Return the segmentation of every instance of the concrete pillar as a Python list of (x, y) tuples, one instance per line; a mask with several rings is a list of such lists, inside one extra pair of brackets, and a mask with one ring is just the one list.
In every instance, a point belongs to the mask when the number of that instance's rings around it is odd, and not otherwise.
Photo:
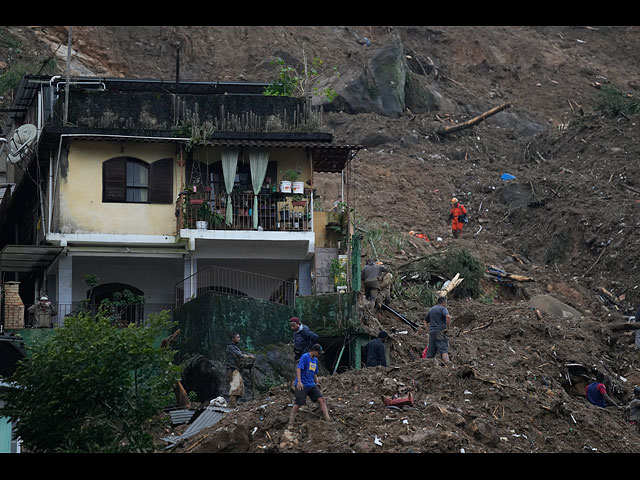
[(73, 272), (72, 265), (72, 257), (67, 255), (59, 256), (58, 263), (58, 271), (57, 275), (58, 281), (58, 290), (57, 292), (59, 325), (64, 325), (64, 316), (72, 311), (73, 294), (72, 287)]
[(197, 258), (189, 257), (185, 257), (183, 265), (184, 265), (184, 301), (187, 301), (191, 299), (191, 297), (196, 295), (198, 286), (197, 283), (197, 276), (194, 274), (197, 273)]
[(298, 284), (298, 290), (300, 295), (312, 295), (311, 265), (311, 261), (309, 260), (299, 261)]

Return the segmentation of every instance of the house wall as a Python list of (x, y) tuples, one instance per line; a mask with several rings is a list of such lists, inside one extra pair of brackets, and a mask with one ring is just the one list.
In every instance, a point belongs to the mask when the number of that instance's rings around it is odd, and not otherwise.
[(146, 304), (162, 304), (175, 305), (175, 287), (183, 278), (183, 258), (158, 258), (87, 256), (73, 256), (73, 278), (72, 282), (73, 302), (78, 302), (86, 298), (89, 287), (83, 282), (86, 274), (95, 274), (99, 279), (99, 284), (120, 283), (130, 285), (141, 290), (146, 298)]
[[(176, 156), (176, 146), (172, 144), (138, 143), (71, 141), (66, 168), (59, 172), (59, 229), (60, 233), (140, 234), (149, 235), (176, 235), (175, 204), (102, 203), (102, 163), (109, 159), (120, 156), (131, 156), (149, 163), (159, 159)], [(181, 185), (180, 178), (181, 170), (176, 166), (174, 170), (174, 199)]]

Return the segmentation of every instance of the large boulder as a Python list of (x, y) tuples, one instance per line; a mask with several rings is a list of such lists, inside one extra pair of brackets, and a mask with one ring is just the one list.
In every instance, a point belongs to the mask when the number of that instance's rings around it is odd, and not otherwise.
[[(405, 109), (405, 89), (407, 69), (403, 46), (398, 34), (392, 34), (384, 43), (374, 44), (366, 48), (364, 56), (365, 60), (363, 65), (356, 62), (349, 64), (336, 80), (332, 78), (330, 86), (337, 92), (338, 96), (333, 102), (325, 105), (325, 111), (342, 111), (352, 114), (371, 112), (393, 117), (401, 116)], [(313, 103), (318, 104), (323, 102), (322, 98), (315, 97)]]

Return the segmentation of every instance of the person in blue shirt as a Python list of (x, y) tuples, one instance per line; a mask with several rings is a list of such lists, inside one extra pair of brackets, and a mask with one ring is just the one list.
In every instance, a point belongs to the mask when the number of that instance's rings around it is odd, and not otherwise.
[(605, 385), (605, 375), (601, 372), (597, 372), (595, 382), (589, 384), (586, 389), (586, 397), (589, 402), (601, 408), (606, 408), (607, 404), (609, 403), (619, 408), (619, 406), (607, 393)]
[(295, 417), (300, 407), (306, 403), (307, 396), (314, 402), (318, 403), (322, 412), (324, 419), (329, 422), (331, 421), (326, 403), (321, 391), (319, 383), (317, 380), (318, 360), (319, 355), (323, 352), (322, 346), (318, 344), (314, 344), (309, 351), (301, 356), (296, 369), (296, 378), (295, 382), (296, 394), (295, 401), (290, 416), (289, 425), (293, 425)]

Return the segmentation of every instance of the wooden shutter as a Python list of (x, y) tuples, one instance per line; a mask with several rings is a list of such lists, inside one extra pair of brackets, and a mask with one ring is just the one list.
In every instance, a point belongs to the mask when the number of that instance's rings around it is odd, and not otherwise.
[(156, 161), (151, 164), (149, 170), (149, 203), (173, 203), (173, 168), (174, 158), (165, 158)]
[(103, 162), (103, 202), (126, 202), (126, 157), (117, 157)]

